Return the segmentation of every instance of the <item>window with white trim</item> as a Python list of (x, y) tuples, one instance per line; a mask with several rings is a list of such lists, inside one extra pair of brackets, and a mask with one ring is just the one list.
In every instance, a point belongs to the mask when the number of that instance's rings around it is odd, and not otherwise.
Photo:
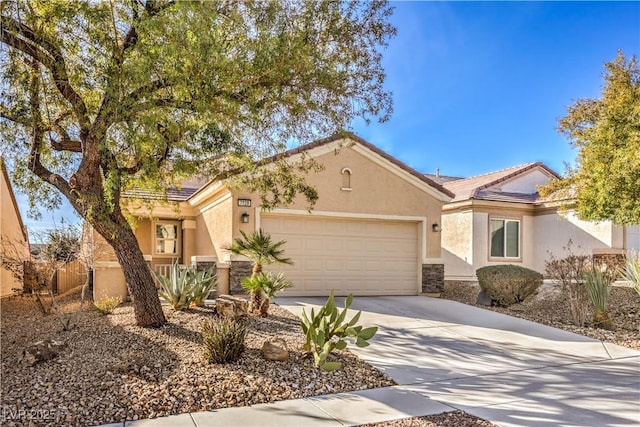
[(490, 256), (493, 258), (520, 258), (520, 220), (502, 219), (490, 219)]
[(156, 255), (179, 255), (180, 251), (180, 229), (179, 222), (156, 222), (154, 228), (155, 244), (154, 246)]

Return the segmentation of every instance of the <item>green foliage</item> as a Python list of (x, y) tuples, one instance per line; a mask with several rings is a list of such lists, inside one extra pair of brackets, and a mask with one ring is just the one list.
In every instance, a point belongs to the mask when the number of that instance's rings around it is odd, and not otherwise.
[(269, 271), (270, 272), (263, 272), (251, 278), (244, 278), (241, 284), (244, 289), (249, 292), (253, 292), (257, 291), (262, 293), (268, 299), (274, 298), (276, 294), (293, 286), (293, 284), (285, 278), (283, 273), (279, 273), (275, 274)]
[(202, 305), (209, 293), (215, 289), (216, 283), (215, 276), (210, 270), (196, 271), (194, 266), (181, 267), (176, 260), (170, 267), (169, 276), (165, 276), (154, 271), (154, 274), (159, 284), (158, 294), (163, 298), (176, 310), (183, 310), (192, 305)]
[(591, 302), (594, 309), (594, 320), (597, 325), (608, 329), (612, 329), (612, 325), (607, 312), (607, 306), (613, 280), (613, 275), (605, 270), (592, 269), (584, 273), (584, 283)]
[(283, 257), (284, 251), (281, 247), (287, 242), (283, 240), (276, 242), (273, 241), (270, 234), (265, 232), (261, 228), (249, 235), (240, 229), (241, 237), (235, 239), (234, 243), (228, 249), (232, 254), (245, 256), (250, 259), (258, 269), (254, 269), (254, 273), (257, 274), (261, 271), (261, 266), (271, 264), (292, 264), (291, 259)]
[(579, 150), (576, 166), (568, 168), (565, 179), (553, 182), (541, 190), (544, 196), (555, 198), (571, 204), (565, 207), (574, 207), (580, 218), (588, 220), (611, 220), (618, 224), (640, 224), (640, 128), (640, 70), (635, 56), (628, 60), (621, 50), (613, 61), (605, 64), (604, 83), (600, 96), (595, 99), (579, 99), (568, 110), (568, 115), (559, 120), (558, 131), (570, 139), (571, 144)]
[(636, 291), (640, 296), (640, 253), (636, 253), (634, 254), (628, 254), (626, 260), (623, 272), (624, 279), (632, 283)]
[(543, 281), (543, 275), (533, 270), (515, 265), (495, 265), (480, 268), (476, 272), (480, 287), (498, 304), (504, 306), (509, 306), (523, 301), (532, 294), (534, 294)]
[(275, 274), (271, 272), (262, 272), (249, 278), (244, 278), (241, 283), (242, 287), (252, 296), (252, 304), (256, 300), (256, 296), (259, 296), (258, 300), (262, 300), (259, 306), (259, 311), (262, 316), (267, 316), (270, 302), (270, 299), (275, 297), (277, 293), (293, 286), (293, 285), (290, 281), (286, 280), (283, 273)]
[(98, 300), (93, 303), (93, 307), (101, 313), (105, 315), (113, 314), (112, 313), (116, 307), (117, 308), (122, 302), (122, 297), (105, 297)]
[(244, 342), (248, 331), (247, 325), (243, 320), (239, 319), (225, 317), (225, 318), (213, 320), (205, 320), (202, 325), (203, 334), (204, 356), (209, 363), (229, 363), (237, 360), (241, 355), (245, 348)]
[[(57, 187), (82, 214), (99, 216), (117, 209), (122, 187), (136, 186), (161, 191), (196, 173), (219, 179), (285, 149), (287, 141), (307, 141), (348, 128), (355, 118), (388, 120), (392, 109), (391, 93), (385, 89), (381, 52), (397, 30), (388, 22), (393, 10), (383, 1), (347, 2), (243, 2), (193, 1), (71, 2), (64, 0), (36, 0), (29, 2), (3, 2), (1, 11), (3, 56), (0, 126), (3, 154), (11, 156), (18, 182), (27, 188), (33, 201), (39, 195), (54, 206), (61, 199), (49, 190)], [(258, 173), (253, 187), (272, 194), (262, 204), (269, 206), (292, 201), (295, 194), (302, 194), (312, 202), (318, 197), (313, 187), (305, 183), (295, 161), (277, 158), (276, 175)], [(35, 175), (52, 186), (40, 185)], [(77, 179), (72, 186), (67, 185), (74, 174)], [(91, 190), (101, 188), (99, 197)], [(36, 144), (23, 144), (35, 138)]]
[(320, 308), (316, 314), (312, 307), (309, 317), (303, 308), (301, 326), (306, 338), (304, 350), (313, 354), (315, 366), (331, 372), (341, 367), (341, 362), (327, 362), (328, 355), (335, 349), (342, 350), (347, 347), (346, 337), (352, 339), (358, 347), (365, 347), (369, 345), (368, 340), (374, 336), (378, 328), (372, 327), (365, 328), (356, 325), (361, 315), (360, 310), (351, 320), (346, 321), (347, 312), (353, 301), (353, 295), (349, 295), (345, 301), (345, 308), (341, 311), (337, 308), (334, 298), (334, 292), (332, 291), (325, 305)]

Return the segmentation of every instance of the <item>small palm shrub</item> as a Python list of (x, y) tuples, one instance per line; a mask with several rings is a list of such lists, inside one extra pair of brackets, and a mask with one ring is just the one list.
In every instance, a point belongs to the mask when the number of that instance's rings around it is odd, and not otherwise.
[(274, 298), (280, 291), (287, 289), (293, 286), (291, 282), (285, 279), (283, 273), (274, 274), (273, 272), (263, 272), (250, 278), (243, 279), (241, 283), (243, 289), (251, 295), (257, 293), (261, 293), (259, 311), (262, 316), (267, 316), (270, 303), (270, 299)]
[[(292, 260), (284, 257), (284, 249), (281, 247), (286, 243), (285, 239), (277, 242), (273, 241), (270, 234), (260, 229), (248, 236), (244, 231), (240, 231), (241, 238), (236, 238), (233, 244), (227, 248), (232, 254), (245, 256), (251, 260), (253, 264), (251, 279), (261, 274), (263, 265), (274, 264), (293, 264)], [(262, 304), (262, 292), (250, 292), (250, 310), (258, 315)]]
[(631, 282), (636, 291), (640, 296), (640, 253), (630, 253), (627, 257), (623, 272), (624, 279)]
[(327, 362), (326, 360), (331, 352), (335, 349), (342, 350), (346, 348), (347, 344), (346, 338), (351, 338), (359, 348), (369, 346), (368, 340), (374, 336), (378, 328), (374, 327), (365, 328), (356, 325), (361, 315), (360, 310), (351, 320), (346, 321), (347, 311), (353, 301), (353, 295), (349, 295), (345, 301), (345, 308), (340, 312), (335, 304), (333, 290), (325, 304), (316, 314), (312, 307), (309, 317), (303, 308), (301, 326), (306, 337), (306, 341), (303, 348), (305, 352), (313, 354), (315, 366), (331, 372), (341, 367), (341, 362)]
[(103, 297), (93, 303), (94, 308), (101, 313), (105, 315), (113, 314), (114, 309), (118, 307), (122, 302), (122, 297)]
[(237, 319), (229, 317), (213, 320), (205, 320), (202, 325), (202, 329), (204, 350), (204, 357), (210, 363), (216, 363), (221, 364), (236, 361), (241, 355), (245, 348), (244, 342), (248, 331), (246, 322), (241, 319)]
[(165, 276), (154, 271), (153, 272), (159, 284), (158, 294), (163, 298), (176, 310), (183, 310), (192, 305), (203, 305), (205, 300), (209, 293), (215, 289), (216, 285), (215, 274), (210, 270), (196, 271), (194, 266), (182, 267), (176, 261), (171, 265), (169, 276)]
[(586, 289), (594, 309), (594, 321), (595, 325), (609, 330), (613, 329), (613, 324), (607, 312), (608, 297), (610, 293), (613, 280), (613, 276), (606, 271), (592, 269), (584, 274), (584, 280)]
[(478, 269), (476, 273), (480, 286), (489, 296), (493, 300), (499, 305), (504, 306), (509, 306), (523, 301), (531, 295), (534, 294), (543, 281), (543, 275), (531, 269), (513, 265), (496, 265), (494, 266), (489, 266)]

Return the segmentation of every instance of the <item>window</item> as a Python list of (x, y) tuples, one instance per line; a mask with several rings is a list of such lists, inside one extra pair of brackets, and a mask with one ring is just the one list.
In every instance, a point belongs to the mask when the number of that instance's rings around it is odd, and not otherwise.
[(351, 191), (351, 177), (352, 173), (350, 169), (345, 167), (346, 168), (343, 168), (341, 172), (342, 176), (342, 183), (341, 190), (346, 191)]
[(519, 258), (520, 256), (519, 250), (520, 244), (520, 220), (492, 219), (490, 221), (490, 256), (498, 258)]
[(178, 222), (159, 222), (155, 224), (155, 253), (159, 255), (178, 255), (180, 251), (179, 232), (180, 230)]

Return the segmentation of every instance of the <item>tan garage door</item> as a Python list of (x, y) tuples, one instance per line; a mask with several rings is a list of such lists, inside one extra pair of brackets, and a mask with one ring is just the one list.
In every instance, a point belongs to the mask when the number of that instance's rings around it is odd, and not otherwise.
[(286, 239), (285, 254), (295, 262), (292, 266), (277, 265), (270, 269), (284, 272), (295, 285), (284, 294), (289, 296), (326, 295), (334, 288), (337, 295), (415, 295), (418, 289), (418, 222), (323, 218), (303, 216), (263, 215), (260, 226), (277, 240)]

